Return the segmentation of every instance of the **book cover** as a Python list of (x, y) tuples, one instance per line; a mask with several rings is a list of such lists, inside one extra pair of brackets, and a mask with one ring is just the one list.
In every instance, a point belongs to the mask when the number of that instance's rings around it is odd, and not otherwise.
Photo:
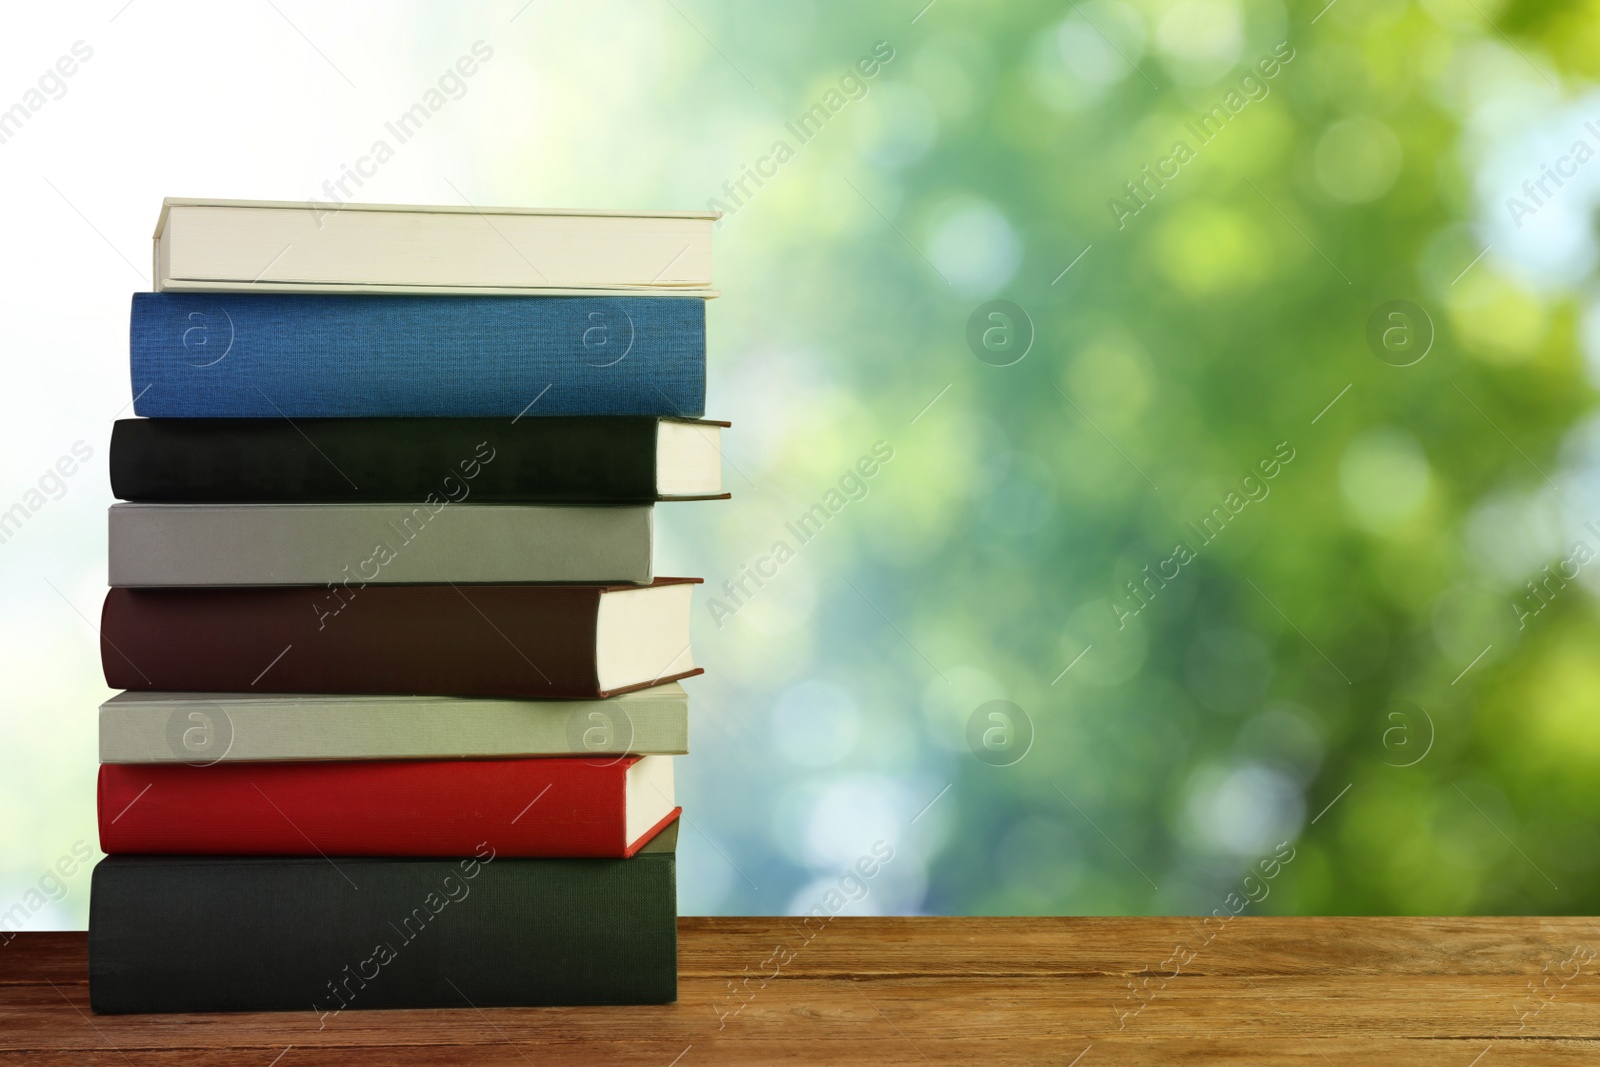
[(453, 205), (400, 205), (166, 198), (155, 231), (153, 276), (157, 290), (221, 290), (225, 291), (491, 293), (641, 292), (711, 298), (711, 237), (718, 212), (555, 209)]
[(464, 761), (350, 761), (187, 764), (101, 764), (96, 798), (101, 850), (107, 854), (467, 856), (478, 841), (491, 838), (501, 854), (519, 857), (626, 858), (676, 816), (671, 756), (624, 756), (599, 759), (561, 758)]
[(99, 711), (99, 755), (102, 763), (211, 763), (221, 761), (421, 759), (472, 759), (573, 755), (595, 757), (625, 754), (685, 754), (688, 750), (688, 698), (681, 685), (671, 682), (600, 700), (502, 700), (472, 697), (154, 692), (124, 691), (101, 705)]
[(136, 293), (133, 297), (130, 339), (134, 410), (138, 416), (292, 418), (385, 416), (534, 418), (550, 415), (639, 415), (700, 418), (705, 410), (705, 333), (703, 300), (673, 298), (352, 296), (348, 295)]
[(547, 585), (360, 585), (248, 587), (234, 589), (114, 588), (108, 591), (100, 621), (102, 665), (110, 688), (199, 692), (334, 693), (475, 696), (571, 700), (603, 697), (697, 674), (689, 644), (690, 591), (699, 579), (659, 578), (651, 586)]
[(488, 837), (459, 859), (110, 856), (97, 865), (92, 875), (89, 932), (90, 1006), (99, 1013), (299, 1010), (319, 1030), (345, 1011), (381, 1008), (451, 1008), (668, 1003), (676, 999), (675, 824), (629, 860), (523, 859), (505, 857)]
[[(664, 420), (646, 416), (566, 416), (522, 419), (394, 418), (294, 419), (123, 418), (113, 425), (109, 457), (112, 494), (122, 500), (167, 503), (309, 503), (420, 502), (429, 497), (460, 503), (571, 504), (643, 504), (665, 499), (703, 499), (723, 496), (720, 474), (720, 422)], [(699, 480), (671, 477), (678, 466), (699, 459), (705, 470)]]
[(651, 507), (524, 506), (453, 503), (443, 499), (415, 504), (113, 504), (108, 510), (109, 583), (113, 586), (234, 586), (326, 584), (355, 581), (369, 586), (394, 583), (650, 582), (653, 532)]

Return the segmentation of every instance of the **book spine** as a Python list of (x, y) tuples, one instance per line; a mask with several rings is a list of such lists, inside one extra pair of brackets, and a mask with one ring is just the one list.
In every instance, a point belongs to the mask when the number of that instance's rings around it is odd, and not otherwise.
[(601, 761), (567, 758), (506, 760), (176, 764), (105, 764), (100, 767), (97, 800), (101, 849), (106, 854), (468, 856), (477, 842), (492, 836), (501, 854), (518, 857), (625, 858), (634, 842), (626, 840), (626, 772), (638, 757)]
[(113, 496), (130, 501), (185, 503), (273, 503), (420, 502), (431, 496), (457, 503), (648, 503), (658, 499), (654, 456), (659, 420), (652, 417), (575, 417), (531, 419), (410, 419), (362, 418), (298, 420), (293, 424), (281, 419), (126, 419), (115, 422), (108, 454)]
[(676, 933), (675, 862), (671, 852), (645, 853), (628, 860), (522, 859), (506, 857), (488, 837), (461, 859), (108, 857), (93, 872), (90, 908), (89, 973), (91, 1006), (97, 1012), (313, 1011), (320, 1030), (344, 1011), (364, 1009), (667, 1003), (676, 998)]
[(554, 415), (638, 415), (696, 417), (704, 414), (705, 380), (704, 303), (694, 298), (462, 297), (135, 293), (130, 332), (134, 413), (147, 417), (540, 417)]
[(600, 696), (596, 671), (596, 627), (600, 587), (571, 585), (465, 586), (441, 585), (365, 586), (353, 572), (346, 580), (325, 585), (214, 589), (110, 589), (101, 614), (101, 654), (108, 685), (116, 689), (221, 692), (370, 693), (584, 699)]

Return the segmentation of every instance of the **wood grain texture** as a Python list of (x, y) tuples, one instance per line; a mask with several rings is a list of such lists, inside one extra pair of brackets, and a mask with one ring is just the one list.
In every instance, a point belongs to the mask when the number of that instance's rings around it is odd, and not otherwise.
[(1209, 928), (1184, 918), (839, 918), (807, 930), (798, 918), (681, 918), (679, 1003), (633, 1008), (351, 1011), (319, 1020), (315, 1013), (95, 1017), (88, 1009), (84, 934), (21, 934), (0, 946), (0, 1063), (162, 1065), (198, 1063), (260, 1067), (402, 1064), (630, 1064), (687, 1067), (714, 1064), (1101, 1064), (1370, 1065), (1489, 1067), (1600, 1062), (1600, 922), (1581, 918), (1238, 918)]

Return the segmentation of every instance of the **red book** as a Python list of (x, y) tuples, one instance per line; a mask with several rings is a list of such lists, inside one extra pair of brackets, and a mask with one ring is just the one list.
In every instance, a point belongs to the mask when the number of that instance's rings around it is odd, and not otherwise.
[(614, 759), (552, 758), (472, 761), (359, 761), (187, 764), (102, 764), (97, 785), (101, 851), (108, 853), (312, 856), (467, 857), (486, 844), (498, 855), (515, 857), (628, 858), (677, 816), (670, 755)]

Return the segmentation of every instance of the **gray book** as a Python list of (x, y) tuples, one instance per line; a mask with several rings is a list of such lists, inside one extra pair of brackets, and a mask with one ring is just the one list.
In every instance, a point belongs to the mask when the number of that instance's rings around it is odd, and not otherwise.
[(100, 705), (99, 748), (102, 763), (212, 763), (225, 761), (505, 758), (544, 756), (619, 756), (623, 754), (685, 754), (688, 750), (687, 694), (678, 683), (668, 683), (601, 700), (541, 701), (412, 696), (227, 694), (127, 691)]
[(435, 583), (647, 583), (651, 581), (652, 508), (449, 504), (162, 504), (118, 503), (109, 508), (109, 578), (111, 586), (216, 586)]

